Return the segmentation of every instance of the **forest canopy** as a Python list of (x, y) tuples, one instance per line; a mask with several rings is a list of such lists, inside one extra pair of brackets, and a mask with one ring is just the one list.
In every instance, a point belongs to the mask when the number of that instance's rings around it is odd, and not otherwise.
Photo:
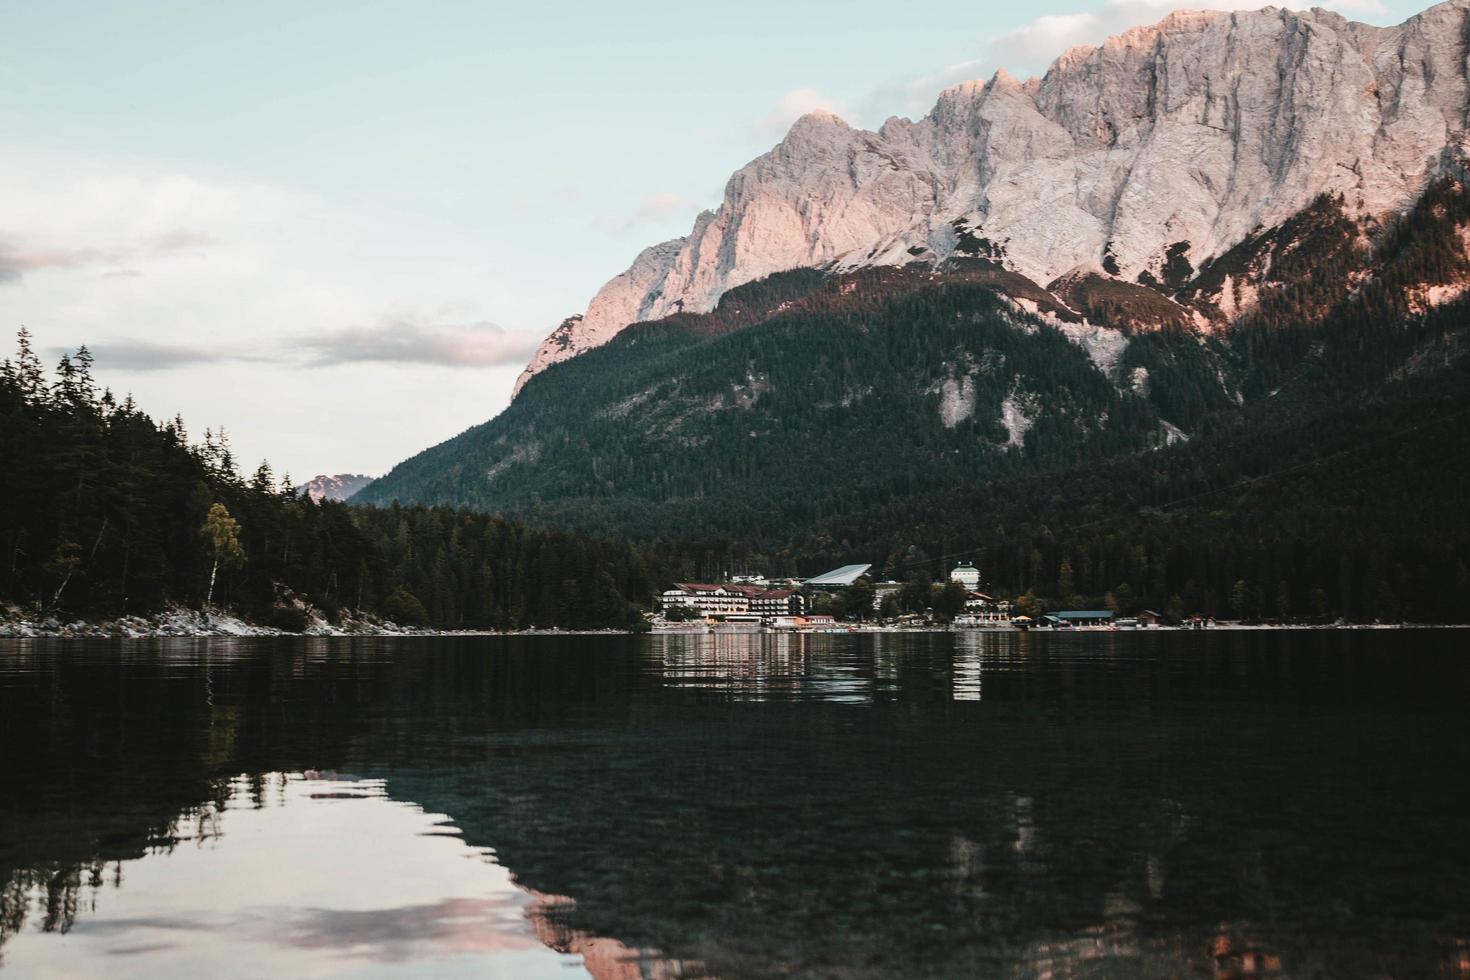
[(625, 627), (641, 621), (639, 609), (673, 571), (659, 548), (635, 547), (580, 532), (533, 529), (492, 516), (442, 508), (355, 508), (302, 498), (264, 462), (249, 475), (242, 473), (223, 430), (192, 441), (181, 418), (157, 424), (129, 398), (118, 399), (92, 377), (93, 362), (85, 347), (61, 360), (49, 377), (23, 330), (15, 353), (0, 369), (0, 598), (39, 613), (91, 616), (153, 613), (173, 603), (197, 609), (210, 602), (268, 623), (300, 627), (303, 603), (333, 619), (343, 608), (420, 619), (415, 624), (448, 628)]

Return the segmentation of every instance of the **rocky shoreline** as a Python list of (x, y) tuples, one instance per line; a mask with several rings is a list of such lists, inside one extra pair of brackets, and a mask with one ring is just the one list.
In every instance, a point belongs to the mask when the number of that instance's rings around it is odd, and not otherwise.
[[(439, 630), (402, 625), (364, 613), (343, 614), (335, 624), (316, 611), (307, 612), (305, 628), (293, 630), (255, 624), (230, 614), (217, 612), (207, 614), (178, 606), (149, 616), (136, 615), (96, 621), (50, 616), (41, 618), (13, 606), (0, 605), (0, 639), (51, 638), (131, 638), (321, 637), (554, 636), (631, 635), (629, 630), (568, 630), (555, 628), (511, 630)], [(1461, 629), (1470, 627), (1447, 624), (1374, 623), (1288, 624), (1249, 624), (1221, 621), (1205, 632), (1245, 630), (1371, 630), (1394, 629)], [(813, 631), (818, 633), (1015, 632), (1009, 629), (957, 630), (932, 624), (924, 627), (863, 627), (847, 630)], [(762, 635), (768, 631), (695, 628), (654, 628), (651, 636)], [(1166, 632), (1189, 631), (1177, 626), (1121, 632)]]
[(554, 629), (532, 629), (499, 632), (487, 630), (447, 631), (406, 626), (363, 613), (345, 614), (334, 624), (317, 612), (308, 613), (306, 626), (298, 631), (254, 624), (230, 614), (215, 612), (207, 615), (196, 610), (177, 607), (147, 616), (138, 615), (95, 621), (29, 615), (17, 608), (0, 606), (0, 639), (47, 638), (197, 638), (302, 636), (306, 637), (451, 636), (624, 635), (625, 630), (573, 631)]

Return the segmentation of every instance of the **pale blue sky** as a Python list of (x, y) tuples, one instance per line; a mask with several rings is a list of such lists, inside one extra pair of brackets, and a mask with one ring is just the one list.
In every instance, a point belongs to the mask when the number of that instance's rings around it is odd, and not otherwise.
[[(237, 3), (9, 0), (0, 37), (0, 326), (28, 325), (47, 349), (88, 341), (101, 349), (100, 374), (159, 416), (182, 411), (196, 429), (224, 422), (251, 463), (264, 454), (297, 476), (351, 470), (380, 472), (401, 458), (500, 411), (528, 347), (624, 267), (641, 246), (686, 232), (697, 208), (716, 205), (726, 176), (772, 144), (799, 111), (823, 105), (869, 127), (891, 113), (920, 116), (943, 85), (1006, 67), (1017, 75), (1038, 70), (1070, 43), (1091, 42), (1179, 7), (1246, 6), (1229, 0), (1045, 0), (1028, 4), (932, 3), (908, 10), (887, 0), (809, 3), (760, 0), (715, 6), (684, 3), (259, 2)], [(1397, 23), (1423, 4), (1344, 0), (1335, 7), (1370, 23)]]

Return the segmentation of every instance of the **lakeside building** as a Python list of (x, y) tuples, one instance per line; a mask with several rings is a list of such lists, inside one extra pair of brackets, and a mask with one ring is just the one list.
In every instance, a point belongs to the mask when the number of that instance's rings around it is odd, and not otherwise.
[(790, 589), (770, 589), (750, 599), (750, 611), (766, 616), (802, 616), (805, 610), (805, 599), (800, 593)]
[(677, 607), (692, 608), (705, 617), (723, 617), (727, 619), (760, 618), (779, 615), (800, 616), (805, 610), (805, 600), (801, 594), (789, 589), (770, 589), (750, 584), (725, 584), (677, 583), (660, 596), (660, 608), (665, 611)]
[(980, 572), (973, 563), (962, 562), (951, 571), (949, 580), (958, 583), (969, 592), (977, 590), (980, 584)]
[(982, 625), (1009, 625), (1012, 620), (1012, 603), (1008, 600), (998, 600), (986, 594), (972, 590), (968, 595), (965, 604), (965, 615), (969, 624)]

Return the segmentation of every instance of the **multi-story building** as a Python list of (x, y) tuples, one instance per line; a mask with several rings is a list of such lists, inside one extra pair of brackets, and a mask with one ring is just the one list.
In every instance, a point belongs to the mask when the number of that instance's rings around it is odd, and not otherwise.
[(765, 616), (801, 616), (805, 609), (804, 597), (798, 592), (788, 589), (773, 589), (761, 593), (750, 600), (750, 610)]
[(705, 617), (740, 617), (757, 618), (777, 616), (800, 616), (805, 610), (805, 601), (801, 594), (789, 589), (770, 589), (748, 584), (723, 584), (677, 583), (660, 596), (660, 607), (665, 610), (680, 606), (692, 608)]

